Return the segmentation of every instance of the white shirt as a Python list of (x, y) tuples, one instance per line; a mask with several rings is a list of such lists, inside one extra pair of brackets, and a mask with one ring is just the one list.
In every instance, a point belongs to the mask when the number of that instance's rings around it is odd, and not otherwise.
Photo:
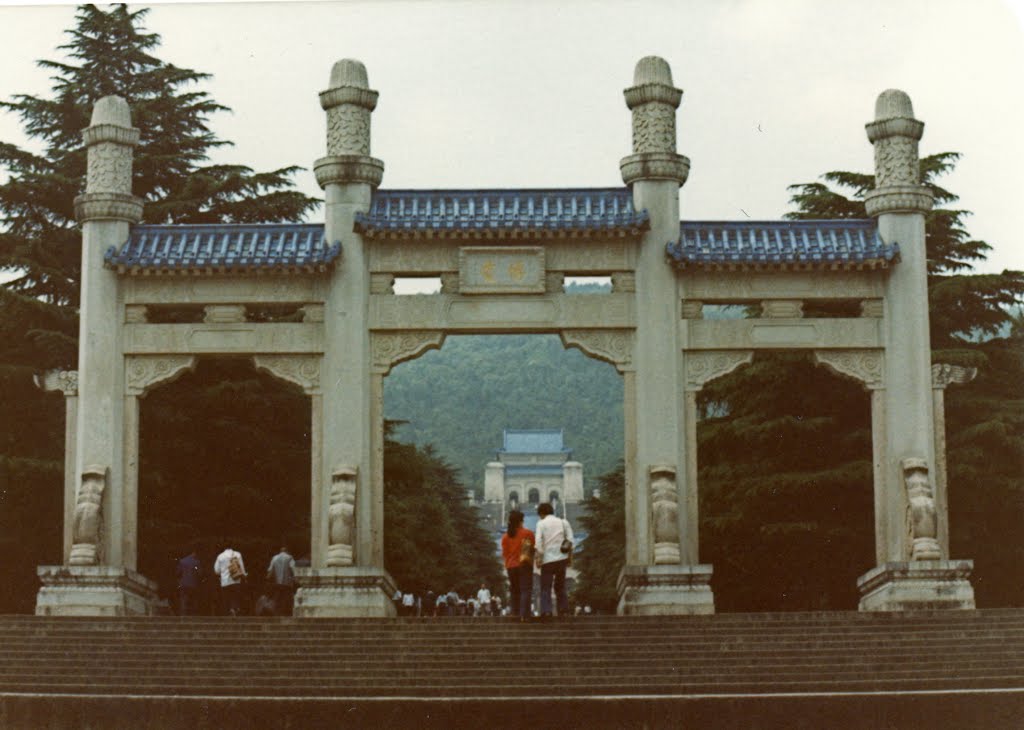
[(553, 515), (547, 515), (537, 523), (535, 531), (535, 545), (537, 554), (541, 557), (540, 563), (545, 564), (568, 559), (568, 554), (560, 552), (563, 539), (573, 540), (573, 534), (568, 522)]
[(477, 598), (480, 604), (489, 604), (491, 601), (491, 594), (488, 588), (482, 588), (478, 591)]
[(240, 553), (228, 547), (217, 557), (213, 569), (214, 572), (220, 575), (221, 586), (223, 587), (238, 584), (241, 580), (236, 580), (231, 577), (229, 568), (232, 555), (237, 557), (244, 573), (245, 569), (244, 562)]

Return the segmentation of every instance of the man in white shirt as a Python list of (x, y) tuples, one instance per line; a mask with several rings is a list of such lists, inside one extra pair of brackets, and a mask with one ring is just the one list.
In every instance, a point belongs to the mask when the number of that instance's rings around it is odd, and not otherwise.
[(479, 615), (491, 615), (491, 593), (483, 582), (477, 594), (477, 601), (479, 605)]
[(573, 541), (573, 535), (569, 522), (554, 516), (551, 504), (546, 502), (538, 504), (537, 511), (540, 518), (535, 529), (535, 561), (541, 565), (541, 591), (540, 598), (541, 618), (550, 617), (552, 613), (551, 589), (553, 584), (557, 597), (558, 617), (569, 617), (569, 609), (565, 581), (570, 553), (562, 552), (563, 540)]
[[(235, 550), (229, 546), (217, 557), (213, 567), (214, 573), (219, 575), (223, 602), (231, 616), (238, 616), (241, 610), (241, 584), (246, 573), (241, 553)], [(233, 560), (236, 567), (232, 569)]]

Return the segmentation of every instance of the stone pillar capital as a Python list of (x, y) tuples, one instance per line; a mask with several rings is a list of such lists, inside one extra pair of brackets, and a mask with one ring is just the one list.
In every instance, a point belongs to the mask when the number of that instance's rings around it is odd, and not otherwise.
[(343, 59), (334, 64), (330, 78), (330, 88), (320, 93), (320, 103), (327, 116), (327, 156), (316, 161), (314, 169), (318, 183), (323, 188), (333, 184), (365, 184), (375, 187), (380, 184), (384, 167), (383, 162), (370, 156), (371, 114), (377, 104), (378, 92), (369, 88), (366, 69), (361, 62), (351, 59)]
[(126, 101), (119, 96), (107, 96), (97, 101), (93, 109), (90, 126), (81, 133), (87, 149), (86, 192), (74, 200), (76, 218), (81, 222), (93, 220), (121, 220), (134, 223), (142, 219), (143, 200), (131, 194), (132, 180), (133, 148), (139, 143), (140, 131), (131, 126), (130, 110)]
[(921, 183), (918, 145), (923, 133), (924, 123), (914, 118), (911, 100), (905, 92), (893, 88), (881, 93), (876, 103), (875, 120), (865, 125), (867, 135), (875, 150), (875, 190), (869, 193), (865, 199), (868, 214), (874, 216), (886, 213), (925, 213), (932, 208), (932, 192)]
[(642, 59), (637, 63), (634, 74), (634, 85), (624, 91), (627, 106), (632, 112), (633, 154), (624, 158), (619, 165), (624, 182), (628, 184), (641, 180), (672, 180), (681, 185), (686, 181), (689, 169), (689, 159), (676, 153), (676, 136), (675, 113), (681, 102), (683, 91), (673, 86), (670, 67), (666, 61), (658, 57), (651, 56)]

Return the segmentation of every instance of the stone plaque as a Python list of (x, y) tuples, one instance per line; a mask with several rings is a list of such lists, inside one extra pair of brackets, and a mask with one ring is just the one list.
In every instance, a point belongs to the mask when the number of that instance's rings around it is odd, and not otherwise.
[(459, 290), (461, 294), (544, 294), (545, 288), (544, 247), (461, 247), (460, 252), (460, 271)]

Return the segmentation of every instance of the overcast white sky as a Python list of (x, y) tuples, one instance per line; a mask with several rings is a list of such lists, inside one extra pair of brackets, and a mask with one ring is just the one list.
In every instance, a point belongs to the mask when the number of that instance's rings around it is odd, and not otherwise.
[[(163, 36), (159, 57), (215, 75), (203, 88), (234, 111), (212, 120), (216, 134), (237, 144), (216, 158), (264, 169), (298, 163), (310, 169), (297, 178), (302, 189), (318, 196), (311, 163), (324, 154), (324, 117), (316, 94), (326, 88), (332, 62), (345, 56), (363, 60), (381, 100), (373, 117), (373, 155), (385, 161), (384, 188), (619, 186), (618, 159), (630, 153), (630, 116), (621, 97), (639, 57), (654, 54), (669, 60), (676, 85), (686, 91), (678, 116), (679, 152), (691, 158), (691, 176), (682, 192), (682, 216), (691, 219), (775, 219), (787, 212), (787, 184), (809, 181), (828, 169), (871, 170), (872, 154), (864, 132), (878, 92), (895, 86), (911, 94), (917, 117), (926, 122), (921, 154), (953, 150), (965, 154), (956, 173), (944, 182), (974, 214), (969, 230), (995, 247), (984, 270), (1024, 269), (1021, 210), (1024, 206), (1024, 14), (1021, 3), (1007, 0), (686, 0), (471, 1), (353, 0), (349, 2), (154, 4), (146, 28)], [(33, 65), (38, 58), (61, 58), (54, 50), (73, 23), (74, 6), (18, 6), (0, 3), (0, 98), (21, 92), (47, 93), (48, 76)], [(0, 140), (24, 143), (16, 118), (0, 113)]]

